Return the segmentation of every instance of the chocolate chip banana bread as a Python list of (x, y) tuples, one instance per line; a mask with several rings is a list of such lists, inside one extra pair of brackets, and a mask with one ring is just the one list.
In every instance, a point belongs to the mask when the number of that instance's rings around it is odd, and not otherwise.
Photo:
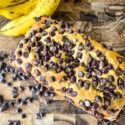
[(38, 82), (45, 86), (54, 90), (58, 95), (70, 100), (73, 104), (85, 110), (89, 113), (93, 114), (98, 120), (101, 120), (106, 122), (115, 120), (125, 103), (125, 57), (112, 50), (112, 48), (97, 42), (84, 34), (76, 30), (63, 21), (59, 22), (50, 18), (46, 17), (42, 17), (37, 20), (35, 25), (30, 29), (23, 40), (20, 41), (14, 53), (12, 60), (12, 65), (22, 71), (29, 75), (33, 76), (36, 80)]

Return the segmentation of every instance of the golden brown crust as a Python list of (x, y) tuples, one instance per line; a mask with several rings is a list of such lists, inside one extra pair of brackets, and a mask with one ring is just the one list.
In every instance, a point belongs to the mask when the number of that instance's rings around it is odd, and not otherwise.
[[(125, 58), (121, 55), (107, 47), (93, 40), (89, 37), (82, 33), (78, 33), (73, 27), (69, 27), (64, 21), (58, 22), (46, 17), (42, 17), (40, 21), (35, 24), (28, 32), (25, 39), (20, 42), (17, 48), (14, 53), (16, 59), (12, 63), (15, 67), (19, 68), (21, 67), (25, 73), (30, 72), (32, 76), (34, 76), (37, 81), (42, 84), (46, 85), (48, 87), (52, 87), (59, 96), (62, 96), (72, 100), (73, 104), (81, 108), (86, 109), (86, 111), (94, 115), (100, 120), (105, 119), (112, 121), (115, 120), (125, 103)], [(61, 57), (64, 62), (58, 62)], [(51, 61), (55, 62), (54, 64), (50, 64)], [(20, 44), (23, 44), (23, 47), (20, 47)], [(33, 63), (37, 59), (38, 62)], [(67, 76), (61, 80), (63, 76)], [(19, 51), (21, 51), (21, 55), (20, 56)], [(24, 56), (24, 52), (26, 52)]]

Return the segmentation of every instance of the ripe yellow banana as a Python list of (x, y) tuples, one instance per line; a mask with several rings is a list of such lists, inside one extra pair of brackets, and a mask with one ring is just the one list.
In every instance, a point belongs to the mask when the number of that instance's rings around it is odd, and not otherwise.
[(17, 5), (13, 6), (7, 7), (0, 9), (0, 15), (1, 15), (9, 19), (15, 19), (23, 15), (25, 15), (31, 12), (36, 5), (39, 0), (27, 0), (27, 1)]
[(14, 20), (10, 22), (5, 26), (1, 29), (1, 33), (9, 36), (17, 36), (23, 34), (25, 34), (28, 29), (35, 23), (34, 17), (37, 17), (45, 15), (48, 16), (52, 15), (58, 6), (60, 2), (60, 0), (39, 0), (39, 1), (33, 11), (27, 15), (25, 16), (23, 16)]
[(6, 7), (20, 4), (26, 1), (29, 1), (27, 0), (0, 0), (0, 8), (2, 8)]

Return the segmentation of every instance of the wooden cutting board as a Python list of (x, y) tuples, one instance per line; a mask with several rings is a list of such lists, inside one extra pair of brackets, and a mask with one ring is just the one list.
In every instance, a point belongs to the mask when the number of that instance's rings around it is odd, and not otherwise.
[[(73, 2), (73, 0), (67, 0), (57, 9), (57, 11), (53, 17), (59, 20), (63, 20), (62, 19), (75, 26), (76, 29), (80, 29), (88, 35), (90, 35), (92, 38), (102, 42), (108, 45), (112, 45), (115, 50), (118, 51), (124, 55), (125, 55), (125, 18), (124, 14), (125, 6), (125, 1), (123, 0), (74, 0), (77, 2)], [(28, 120), (27, 125), (61, 125), (59, 124), (66, 125), (95, 125), (97, 124), (95, 118), (90, 115), (87, 114), (83, 111), (75, 107), (64, 100), (53, 100), (51, 104), (47, 105), (46, 105), (41, 101), (36, 104), (40, 105), (35, 107), (42, 109), (43, 108), (45, 109), (47, 113), (46, 117), (40, 120), (36, 120), (35, 115), (35, 113), (31, 113), (29, 117), (26, 119)], [(23, 36), (17, 37), (9, 37), (1, 35), (0, 36), (0, 51), (3, 50), (8, 52), (16, 47), (18, 43)], [(7, 122), (5, 120), (9, 119), (13, 115), (9, 114), (0, 114), (0, 125), (6, 125)], [(123, 115), (118, 121), (117, 125), (124, 125), (125, 120)], [(0, 27), (4, 25), (4, 24), (8, 21), (2, 17), (0, 17)], [(5, 88), (4, 91), (6, 91)]]

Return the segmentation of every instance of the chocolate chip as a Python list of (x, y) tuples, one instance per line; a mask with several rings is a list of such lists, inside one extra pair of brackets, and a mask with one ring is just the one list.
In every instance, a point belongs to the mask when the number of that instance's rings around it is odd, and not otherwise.
[(38, 60), (34, 60), (34, 65), (37, 66), (39, 66), (37, 65), (41, 62)]
[(19, 92), (21, 92), (25, 90), (24, 86), (19, 86)]
[(108, 109), (107, 113), (108, 111), (108, 114), (112, 115), (116, 112), (115, 111), (114, 109)]
[(102, 85), (104, 85), (105, 86), (108, 82), (106, 78), (101, 78), (100, 80)]
[(81, 71), (78, 72), (78, 77), (83, 77), (84, 75), (85, 74)]
[(91, 46), (90, 45), (87, 49), (88, 51), (92, 51), (94, 48)]
[(63, 58), (59, 58), (57, 62), (59, 63), (57, 64), (62, 64), (63, 62)]
[(29, 63), (26, 63), (25, 67), (28, 69), (32, 67), (33, 66)]
[(88, 79), (92, 77), (92, 76), (91, 72), (87, 72), (86, 75), (87, 80)]
[(22, 100), (20, 97), (17, 101), (18, 105), (19, 104), (23, 101)]
[(18, 47), (19, 45), (19, 48), (21, 48), (23, 47), (23, 43), (19, 43)]
[(101, 76), (102, 74), (101, 70), (97, 70), (97, 68), (95, 71), (96, 75)]
[(112, 50), (112, 47), (110, 46), (106, 46), (107, 50)]
[(125, 60), (121, 57), (117, 57), (118, 62), (121, 63)]
[(42, 36), (46, 36), (48, 33), (46, 31), (42, 31), (41, 35), (42, 33)]
[(22, 56), (22, 51), (20, 50), (16, 52), (18, 53), (17, 54), (19, 57)]
[(122, 75), (123, 73), (123, 72), (119, 66), (117, 69), (116, 67), (116, 72), (118, 75)]
[(26, 114), (22, 114), (22, 117), (23, 119), (27, 117)]
[(22, 113), (22, 109), (21, 108), (17, 108), (16, 112), (18, 113)]
[(56, 35), (54, 31), (50, 31), (52, 32), (49, 32), (49, 35), (52, 37)]
[(42, 28), (38, 28), (38, 32), (42, 33), (41, 32), (44, 30)]
[(78, 52), (77, 55), (77, 56), (80, 60), (82, 57), (82, 52)]
[(59, 31), (60, 34), (64, 34), (65, 30), (62, 28), (60, 28)]
[(95, 101), (101, 103), (102, 101), (102, 97), (100, 96), (96, 96), (95, 99)]
[(109, 83), (110, 82), (114, 82), (115, 81), (114, 76), (110, 75), (108, 78)]
[(90, 41), (86, 40), (85, 43), (85, 44), (88, 48), (91, 44)]
[(97, 56), (101, 56), (102, 54), (103, 53), (99, 50), (96, 50), (96, 54)]
[(51, 82), (55, 82), (56, 80), (55, 76), (50, 76), (50, 80)]
[(53, 31), (57, 31), (57, 27), (55, 26), (53, 26), (52, 29)]
[(88, 82), (84, 82), (84, 88), (87, 90), (89, 90), (90, 84)]
[(39, 76), (41, 74), (39, 70), (36, 70), (36, 75)]
[(99, 108), (99, 104), (95, 102), (94, 101), (93, 106), (94, 110), (97, 110)]
[(106, 74), (110, 71), (106, 68), (105, 68), (101, 69), (101, 71), (102, 73)]
[(1, 94), (0, 96), (0, 103), (3, 103), (4, 99), (4, 98)]
[(71, 76), (70, 81), (71, 83), (75, 83), (76, 81), (76, 77), (75, 76)]
[(73, 91), (71, 94), (72, 97), (76, 97), (78, 95), (77, 91)]
[(124, 80), (120, 78), (119, 77), (117, 81), (119, 89), (124, 89), (125, 85), (124, 84)]
[(17, 121), (15, 121), (14, 125), (21, 125), (21, 123), (18, 119)]
[(23, 61), (19, 58), (17, 58), (17, 62), (18, 64), (22, 64)]
[(104, 106), (108, 107), (109, 105), (110, 107), (111, 101), (109, 99), (105, 98), (104, 99)]
[(29, 38), (25, 38), (24, 41), (24, 43), (27, 43), (29, 40)]
[(87, 63), (90, 64), (91, 64), (93, 60), (90, 56), (87, 60)]
[(29, 53), (27, 52), (23, 52), (23, 56), (24, 58), (28, 58), (29, 57)]
[(92, 83), (95, 88), (97, 88), (98, 84), (98, 81), (93, 81)]
[(6, 84), (7, 86), (11, 86), (13, 84), (11, 82), (7, 82)]
[(63, 76), (61, 79), (61, 82), (66, 82), (67, 80), (67, 76)]
[(78, 50), (81, 51), (84, 49), (84, 46), (81, 42), (78, 47)]
[(112, 84), (109, 85), (110, 90), (115, 90), (116, 88), (116, 86)]

